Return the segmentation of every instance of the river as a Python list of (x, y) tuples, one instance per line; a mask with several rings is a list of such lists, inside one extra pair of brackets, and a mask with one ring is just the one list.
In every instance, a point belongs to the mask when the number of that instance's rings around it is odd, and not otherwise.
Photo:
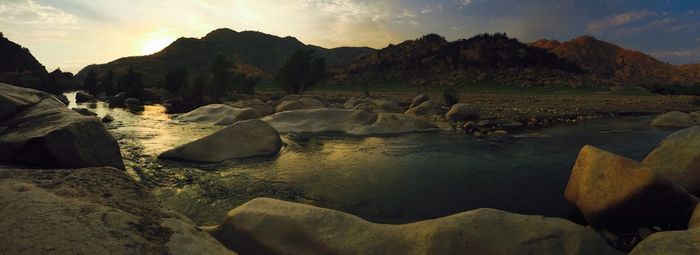
[[(136, 179), (149, 186), (162, 202), (202, 225), (217, 223), (227, 211), (253, 198), (262, 196), (305, 203), (344, 211), (375, 222), (400, 223), (439, 217), (467, 210), (485, 207), (501, 209), (519, 213), (572, 218), (575, 210), (562, 196), (579, 149), (588, 144), (635, 159), (640, 160), (673, 131), (650, 127), (650, 116), (592, 120), (522, 132), (537, 133), (535, 137), (479, 139), (451, 130), (376, 137), (358, 137), (339, 134), (283, 135), (284, 147), (277, 156), (227, 161), (215, 164), (187, 163), (157, 159), (158, 154), (175, 146), (212, 133), (223, 127), (173, 122), (163, 106), (153, 105), (137, 109), (111, 109), (101, 102), (77, 105), (95, 111), (100, 117), (108, 113), (117, 120), (105, 125), (119, 142), (129, 173)], [(75, 93), (67, 93), (73, 108)]]

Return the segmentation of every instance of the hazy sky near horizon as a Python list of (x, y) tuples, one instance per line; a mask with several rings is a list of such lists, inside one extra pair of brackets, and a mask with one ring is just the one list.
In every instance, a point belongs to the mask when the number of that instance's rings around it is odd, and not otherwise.
[(305, 43), (327, 47), (350, 46), (367, 46), (379, 48), (430, 33), (437, 33), (451, 40), (470, 37), (479, 33), (504, 32), (525, 42), (542, 38), (568, 40), (581, 35), (591, 35), (627, 48), (643, 51), (664, 61), (676, 64), (700, 62), (700, 0), (436, 0), (432, 1), (420, 0), (165, 0), (0, 0), (0, 32), (10, 39), (30, 49), (33, 54), (50, 71), (58, 67), (65, 71), (76, 72), (88, 64), (109, 62), (120, 57), (149, 54), (158, 51), (179, 37), (200, 37), (217, 28), (227, 27), (237, 31), (254, 30), (281, 36), (293, 36)]

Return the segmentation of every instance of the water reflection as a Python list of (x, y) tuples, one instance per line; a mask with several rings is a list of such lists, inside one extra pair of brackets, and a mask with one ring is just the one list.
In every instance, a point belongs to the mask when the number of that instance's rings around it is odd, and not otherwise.
[(367, 219), (380, 222), (404, 222), (438, 217), (474, 208), (489, 207), (522, 213), (566, 217), (572, 213), (572, 207), (563, 199), (563, 191), (579, 149), (587, 143), (636, 159), (641, 159), (672, 131), (656, 129), (648, 125), (649, 118), (626, 118), (610, 120), (594, 120), (574, 125), (562, 125), (537, 131), (550, 139), (533, 138), (480, 140), (454, 132), (419, 133), (385, 137), (353, 137), (336, 134), (294, 135), (283, 135), (284, 147), (277, 156), (228, 161), (216, 164), (185, 163), (156, 159), (158, 153), (219, 130), (218, 126), (174, 123), (162, 106), (146, 106), (142, 111), (134, 113), (119, 109), (110, 109), (101, 103), (80, 105), (90, 107), (101, 116), (109, 112), (117, 121), (107, 125), (118, 139), (127, 164), (137, 178), (151, 187), (162, 202), (185, 214), (200, 224), (210, 224), (218, 222), (225, 212), (253, 198), (262, 196), (306, 203), (346, 211)]

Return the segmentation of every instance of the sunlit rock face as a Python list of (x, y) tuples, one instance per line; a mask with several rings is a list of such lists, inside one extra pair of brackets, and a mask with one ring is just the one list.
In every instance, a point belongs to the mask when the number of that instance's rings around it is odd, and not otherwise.
[(591, 146), (586, 146), (580, 151), (565, 191), (565, 198), (576, 205), (587, 220), (593, 227), (652, 226), (683, 225), (687, 223), (691, 213), (697, 203), (698, 199), (679, 186), (638, 162)]
[(258, 118), (257, 112), (251, 108), (237, 108), (222, 104), (213, 104), (209, 105), (203, 106), (177, 117), (174, 120), (182, 122), (207, 123), (219, 125), (229, 125), (239, 121)]
[(651, 122), (652, 126), (665, 127), (689, 127), (693, 126), (697, 124), (691, 115), (683, 112), (677, 111), (671, 111), (660, 115)]
[(0, 240), (1, 254), (215, 254), (235, 254), (204, 232), (197, 229), (189, 219), (175, 212), (162, 208), (146, 187), (136, 182), (123, 171), (113, 168), (104, 167), (62, 170), (14, 169), (0, 169), (0, 204), (4, 205), (0, 211), (0, 227), (2, 234)]
[(229, 248), (242, 254), (622, 254), (606, 244), (596, 232), (563, 219), (521, 215), (493, 209), (479, 209), (465, 212), (442, 218), (400, 225), (375, 224), (345, 213), (306, 205), (264, 198), (258, 198), (230, 211), (219, 225), (205, 229)]
[(393, 134), (422, 131), (432, 130), (437, 127), (429, 121), (402, 114), (388, 113), (380, 113), (376, 114), (360, 110), (330, 109), (311, 109), (309, 110), (298, 110), (282, 112), (264, 118), (261, 120), (268, 122), (281, 133), (304, 133), (327, 132), (342, 132), (354, 135), (368, 135)]
[(162, 153), (159, 157), (170, 159), (203, 162), (218, 162), (230, 159), (248, 158), (248, 157), (273, 155), (279, 152), (283, 143), (277, 131), (267, 123), (259, 120), (248, 120), (236, 122), (232, 125), (210, 135)]
[(683, 187), (691, 193), (695, 195), (700, 195), (700, 126), (696, 126), (679, 131), (671, 135), (661, 142), (660, 146), (654, 150), (643, 160), (642, 164), (679, 185)]
[(19, 161), (24, 163), (49, 167), (67, 167), (74, 168), (96, 166), (110, 166), (125, 169), (117, 142), (105, 128), (98, 118), (94, 117), (82, 116), (69, 108), (49, 94), (31, 89), (20, 88), (5, 84), (0, 84), (0, 161)]

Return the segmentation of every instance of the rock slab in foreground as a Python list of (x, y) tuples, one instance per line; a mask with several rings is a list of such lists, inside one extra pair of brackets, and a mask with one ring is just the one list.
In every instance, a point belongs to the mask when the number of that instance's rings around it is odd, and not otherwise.
[(360, 110), (332, 109), (307, 109), (282, 112), (261, 119), (267, 122), (281, 133), (303, 133), (326, 132), (342, 132), (354, 135), (368, 135), (391, 134), (432, 130), (437, 127), (429, 121), (414, 117), (402, 114), (390, 113), (380, 113), (376, 114)]
[(595, 227), (641, 226), (682, 225), (686, 225), (698, 200), (682, 188), (636, 161), (587, 145), (580, 151), (565, 191), (565, 198), (576, 205), (590, 224)]
[(231, 249), (242, 254), (571, 254), (622, 254), (607, 245), (596, 232), (563, 219), (521, 215), (493, 209), (478, 209), (442, 218), (401, 225), (375, 224), (345, 213), (306, 205), (264, 198), (258, 198), (228, 212), (222, 223), (206, 230)]
[(0, 161), (17, 161), (40, 166), (61, 168), (65, 167), (74, 168), (100, 166), (109, 166), (124, 169), (123, 163), (119, 147), (116, 141), (104, 127), (98, 118), (83, 116), (69, 109), (65, 105), (46, 93), (30, 89), (20, 88), (5, 84), (0, 84), (0, 117), (4, 116), (0, 121), (0, 129), (6, 129), (0, 135)]
[(277, 131), (267, 123), (259, 120), (248, 120), (236, 122), (232, 125), (207, 136), (165, 152), (158, 157), (162, 158), (202, 162), (219, 162), (230, 159), (249, 158), (247, 157), (274, 155), (281, 149), (282, 143), (281, 139)]
[(105, 167), (64, 170), (0, 169), (0, 212), (2, 235), (0, 239), (0, 254), (182, 254), (234, 254), (206, 233), (197, 229), (190, 220), (179, 214), (162, 208), (159, 203), (143, 185), (137, 183), (122, 171), (114, 168)]
[(700, 229), (696, 229), (692, 230), (659, 232), (653, 234), (638, 244), (629, 254), (632, 255), (650, 255), (654, 254), (673, 255), (695, 255), (700, 254)]
[(646, 166), (675, 183), (683, 187), (691, 193), (695, 195), (700, 195), (700, 126), (696, 126), (673, 133), (661, 142), (659, 147), (653, 150), (641, 163)]

